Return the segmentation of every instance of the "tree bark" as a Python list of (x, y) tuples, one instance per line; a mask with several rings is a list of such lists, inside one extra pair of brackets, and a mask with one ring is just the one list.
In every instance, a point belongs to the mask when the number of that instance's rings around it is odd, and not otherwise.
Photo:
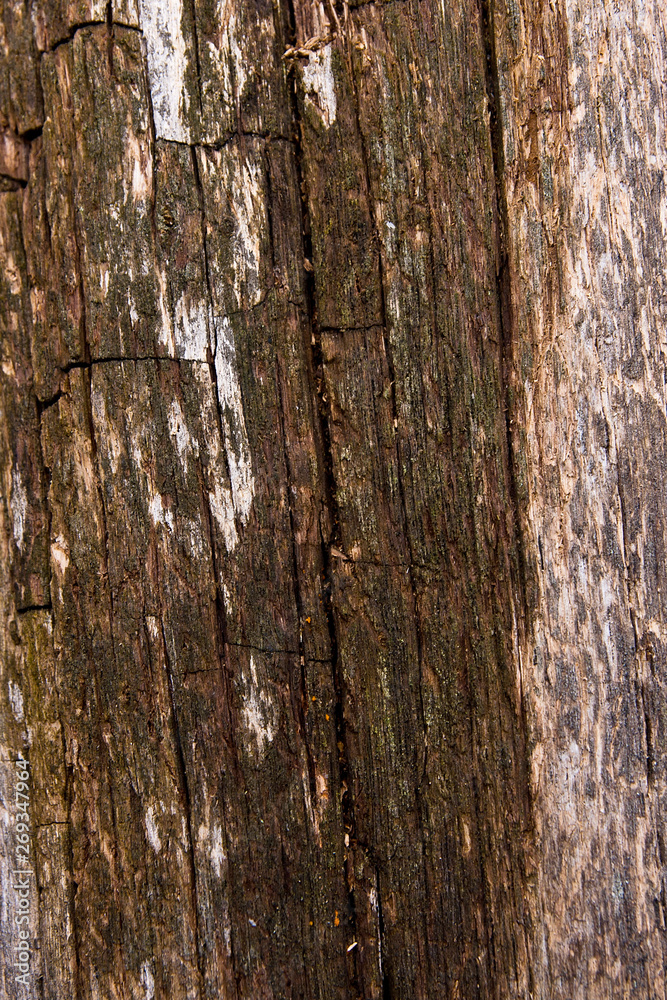
[(665, 668), (666, 284), (665, 15), (659, 1), (430, 0), (321, 4), (305, 0), (112, 0), (3, 0), (0, 22), (0, 336), (0, 818), (2, 997), (91, 1000), (538, 998), (665, 998)]

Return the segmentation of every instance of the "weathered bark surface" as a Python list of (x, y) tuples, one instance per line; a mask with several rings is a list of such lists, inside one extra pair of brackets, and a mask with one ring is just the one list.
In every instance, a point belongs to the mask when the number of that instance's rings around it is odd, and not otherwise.
[(537, 921), (541, 928), (538, 993), (562, 996), (665, 996), (665, 646), (665, 470), (666, 448), (664, 244), (667, 233), (665, 60), (667, 56), (666, 13), (660, 3), (581, 3), (553, 10), (547, 4), (508, 5), (496, 19), (504, 188), (509, 223), (508, 258), (512, 302), (516, 451), (525, 454), (527, 504), (524, 533), (525, 542), (536, 550), (541, 599), (533, 631), (522, 651), (532, 756), (531, 771), (540, 876)]
[[(665, 24), (660, 5), (510, 3), (408, 0), (335, 7), (304, 2), (4, 2), (0, 88), (0, 332), (0, 674), (3, 998), (198, 998), (665, 997), (663, 601), (665, 426)], [(30, 986), (16, 984), (14, 766), (19, 750), (31, 766)]]

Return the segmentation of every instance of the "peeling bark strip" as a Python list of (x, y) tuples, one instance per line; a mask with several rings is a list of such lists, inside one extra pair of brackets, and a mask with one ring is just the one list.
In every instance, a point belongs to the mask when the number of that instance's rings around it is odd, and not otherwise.
[[(192, 0), (6, 0), (0, 11), (0, 845), (2, 880), (0, 997), (198, 999), (665, 998), (665, 874), (665, 430), (665, 22), (658, 3), (573, 3), (390, 0), (387, 4)], [(31, 763), (30, 988), (14, 981), (9, 869), (15, 837), (7, 767), (20, 751)]]

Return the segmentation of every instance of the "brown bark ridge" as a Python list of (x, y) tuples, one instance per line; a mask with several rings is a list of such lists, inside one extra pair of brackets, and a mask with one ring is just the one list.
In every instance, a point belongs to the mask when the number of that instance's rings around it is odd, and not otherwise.
[[(179, 0), (5, 0), (0, 7), (0, 499), (0, 868), (2, 875), (0, 997), (48, 1000), (191, 1000), (665, 997), (664, 797), (665, 313), (665, 18), (659, 4), (398, 0), (364, 3)], [(17, 757), (29, 760), (29, 854), (17, 815)]]

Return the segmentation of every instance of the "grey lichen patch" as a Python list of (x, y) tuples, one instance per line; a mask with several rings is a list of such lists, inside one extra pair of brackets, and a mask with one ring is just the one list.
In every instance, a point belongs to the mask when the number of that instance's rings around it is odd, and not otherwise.
[(156, 137), (187, 144), (197, 139), (199, 130), (197, 123), (201, 116), (195, 47), (196, 38), (191, 6), (181, 0), (167, 0), (166, 4), (154, 0), (140, 0), (140, 23), (146, 43), (148, 74)]

